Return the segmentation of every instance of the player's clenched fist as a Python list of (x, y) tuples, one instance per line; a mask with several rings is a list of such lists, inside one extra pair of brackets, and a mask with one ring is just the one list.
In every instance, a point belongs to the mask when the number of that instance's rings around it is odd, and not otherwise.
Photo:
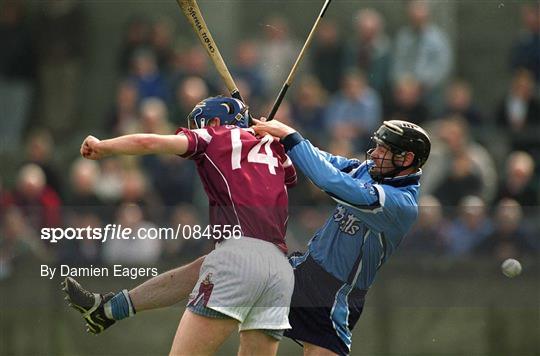
[(81, 146), (80, 152), (83, 157), (89, 159), (93, 160), (97, 160), (103, 158), (105, 154), (100, 146), (101, 141), (93, 136), (89, 135), (83, 142)]

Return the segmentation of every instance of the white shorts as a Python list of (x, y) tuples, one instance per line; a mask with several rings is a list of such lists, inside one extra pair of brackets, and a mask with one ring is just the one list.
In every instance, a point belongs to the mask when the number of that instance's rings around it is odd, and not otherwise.
[(239, 321), (239, 330), (250, 330), (259, 329), (282, 330), (291, 328), (288, 319), (290, 302), (294, 286), (294, 272), (286, 256), (272, 243), (258, 239), (243, 237), (239, 239), (232, 239), (219, 243), (213, 251), (207, 255), (201, 267), (198, 281), (189, 298), (188, 307), (193, 311), (208, 308)]

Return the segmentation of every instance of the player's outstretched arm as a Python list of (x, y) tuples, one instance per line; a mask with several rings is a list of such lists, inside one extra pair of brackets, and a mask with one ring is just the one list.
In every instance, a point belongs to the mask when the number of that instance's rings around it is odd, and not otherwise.
[(333, 197), (346, 202), (351, 205), (356, 206), (372, 205), (376, 203), (376, 196), (374, 195), (354, 178), (348, 175), (346, 170), (343, 170), (343, 163), (354, 163), (357, 167), (359, 163), (357, 160), (337, 159), (333, 156), (325, 152), (319, 150), (308, 141), (303, 139), (301, 135), (294, 129), (276, 120), (266, 122), (262, 120), (253, 119), (255, 124), (254, 129), (258, 134), (268, 134), (280, 138), (288, 154), (295, 166), (307, 176), (314, 184)]
[[(297, 132), (295, 129), (276, 120), (268, 121), (264, 118), (259, 119), (261, 120), (253, 119), (254, 124), (253, 128), (255, 132), (261, 135), (265, 134), (269, 134), (280, 139), (284, 139), (285, 137)], [(356, 159), (351, 159), (339, 156), (336, 156), (324, 151), (322, 151), (315, 147), (314, 149), (327, 161), (336, 168), (342, 171), (347, 172), (359, 166), (360, 162)]]
[(188, 139), (183, 135), (168, 135), (146, 134), (133, 134), (105, 140), (100, 140), (93, 136), (88, 136), (83, 142), (81, 146), (80, 152), (82, 156), (88, 159), (97, 160), (112, 155), (135, 155), (158, 154), (171, 154), (182, 155), (188, 150)]

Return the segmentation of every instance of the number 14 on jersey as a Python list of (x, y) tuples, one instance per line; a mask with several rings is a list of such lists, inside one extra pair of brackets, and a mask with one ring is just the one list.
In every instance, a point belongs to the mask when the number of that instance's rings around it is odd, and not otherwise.
[[(275, 168), (278, 167), (278, 159), (273, 156), (273, 152), (271, 148), (271, 144), (274, 140), (272, 136), (266, 135), (250, 150), (247, 157), (247, 161), (251, 163), (265, 164), (268, 166), (269, 172), (273, 175), (277, 174)], [(232, 154), (231, 156), (232, 170), (241, 169), (241, 158), (242, 142), (240, 138), (240, 129), (232, 129), (231, 134)], [(260, 149), (264, 144), (264, 153), (260, 153)]]

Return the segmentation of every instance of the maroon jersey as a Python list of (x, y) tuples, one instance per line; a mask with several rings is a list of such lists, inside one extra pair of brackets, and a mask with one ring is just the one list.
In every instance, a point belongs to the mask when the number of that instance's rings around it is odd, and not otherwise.
[(228, 125), (192, 130), (181, 128), (176, 133), (185, 135), (188, 139), (188, 151), (182, 156), (196, 161), (198, 172), (209, 199), (211, 225), (218, 227), (226, 225), (239, 226), (243, 235), (268, 241), (274, 243), (285, 253), (287, 252), (285, 237), (288, 215), (288, 204), (287, 187), (292, 186), (296, 183), (296, 173), (292, 163), (285, 153), (282, 145), (270, 136), (258, 138), (251, 129), (244, 129)]

